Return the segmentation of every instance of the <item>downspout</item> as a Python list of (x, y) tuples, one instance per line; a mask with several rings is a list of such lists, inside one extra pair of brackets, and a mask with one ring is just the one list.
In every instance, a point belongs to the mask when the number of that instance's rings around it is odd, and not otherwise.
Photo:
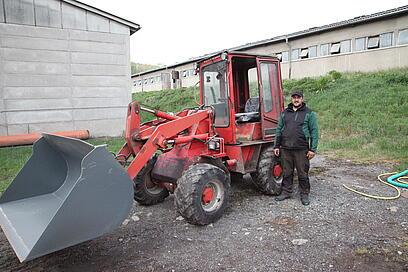
[(287, 44), (288, 50), (288, 57), (289, 65), (288, 78), (291, 79), (291, 71), (292, 67), (291, 52), (291, 46), (288, 40), (288, 38), (289, 37), (285, 36), (285, 43)]

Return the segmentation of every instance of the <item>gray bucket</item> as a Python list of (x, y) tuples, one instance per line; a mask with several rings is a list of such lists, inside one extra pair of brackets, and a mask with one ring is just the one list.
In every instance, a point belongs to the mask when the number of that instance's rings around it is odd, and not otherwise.
[(132, 182), (124, 169), (107, 150), (105, 146), (94, 146), (80, 140), (47, 134), (34, 143), (32, 156), (0, 198), (0, 224), (4, 232), (20, 261), (27, 261), (100, 236), (118, 227), (129, 214), (133, 201), (133, 189)]

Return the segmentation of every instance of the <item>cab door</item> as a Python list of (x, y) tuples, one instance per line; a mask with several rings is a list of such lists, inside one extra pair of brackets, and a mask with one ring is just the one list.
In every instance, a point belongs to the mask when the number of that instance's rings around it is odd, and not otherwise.
[(265, 58), (257, 58), (258, 77), (260, 88), (260, 102), (262, 130), (263, 139), (268, 140), (272, 139), (275, 134), (276, 129), (278, 121), (280, 114), (283, 109), (283, 95), (281, 81), (280, 69), (279, 62), (277, 61)]

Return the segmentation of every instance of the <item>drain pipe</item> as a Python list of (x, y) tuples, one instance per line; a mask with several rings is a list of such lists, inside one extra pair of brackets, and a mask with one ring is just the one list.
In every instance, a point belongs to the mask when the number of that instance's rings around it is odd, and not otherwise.
[[(0, 147), (14, 146), (27, 145), (33, 144), (36, 141), (42, 136), (41, 133), (33, 133), (29, 134), (24, 134), (14, 135), (4, 136), (0, 136)], [(84, 140), (89, 138), (89, 131), (87, 130), (77, 130), (75, 131), (66, 131), (51, 133), (59, 136), (63, 136), (67, 137), (80, 139)]]
[(289, 37), (285, 36), (285, 43), (287, 44), (288, 50), (288, 57), (289, 65), (288, 78), (291, 79), (292, 62), (291, 55), (291, 46), (288, 40), (288, 38)]

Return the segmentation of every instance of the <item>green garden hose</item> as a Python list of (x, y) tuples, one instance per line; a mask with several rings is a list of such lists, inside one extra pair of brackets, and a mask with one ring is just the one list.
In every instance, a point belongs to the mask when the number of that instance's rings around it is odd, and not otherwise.
[[(387, 178), (387, 182), (398, 187), (407, 188), (408, 188), (408, 184), (405, 182), (401, 182), (401, 177), (408, 175), (408, 169), (406, 169), (406, 170), (399, 173), (393, 175)], [(396, 180), (398, 181), (395, 181)]]

